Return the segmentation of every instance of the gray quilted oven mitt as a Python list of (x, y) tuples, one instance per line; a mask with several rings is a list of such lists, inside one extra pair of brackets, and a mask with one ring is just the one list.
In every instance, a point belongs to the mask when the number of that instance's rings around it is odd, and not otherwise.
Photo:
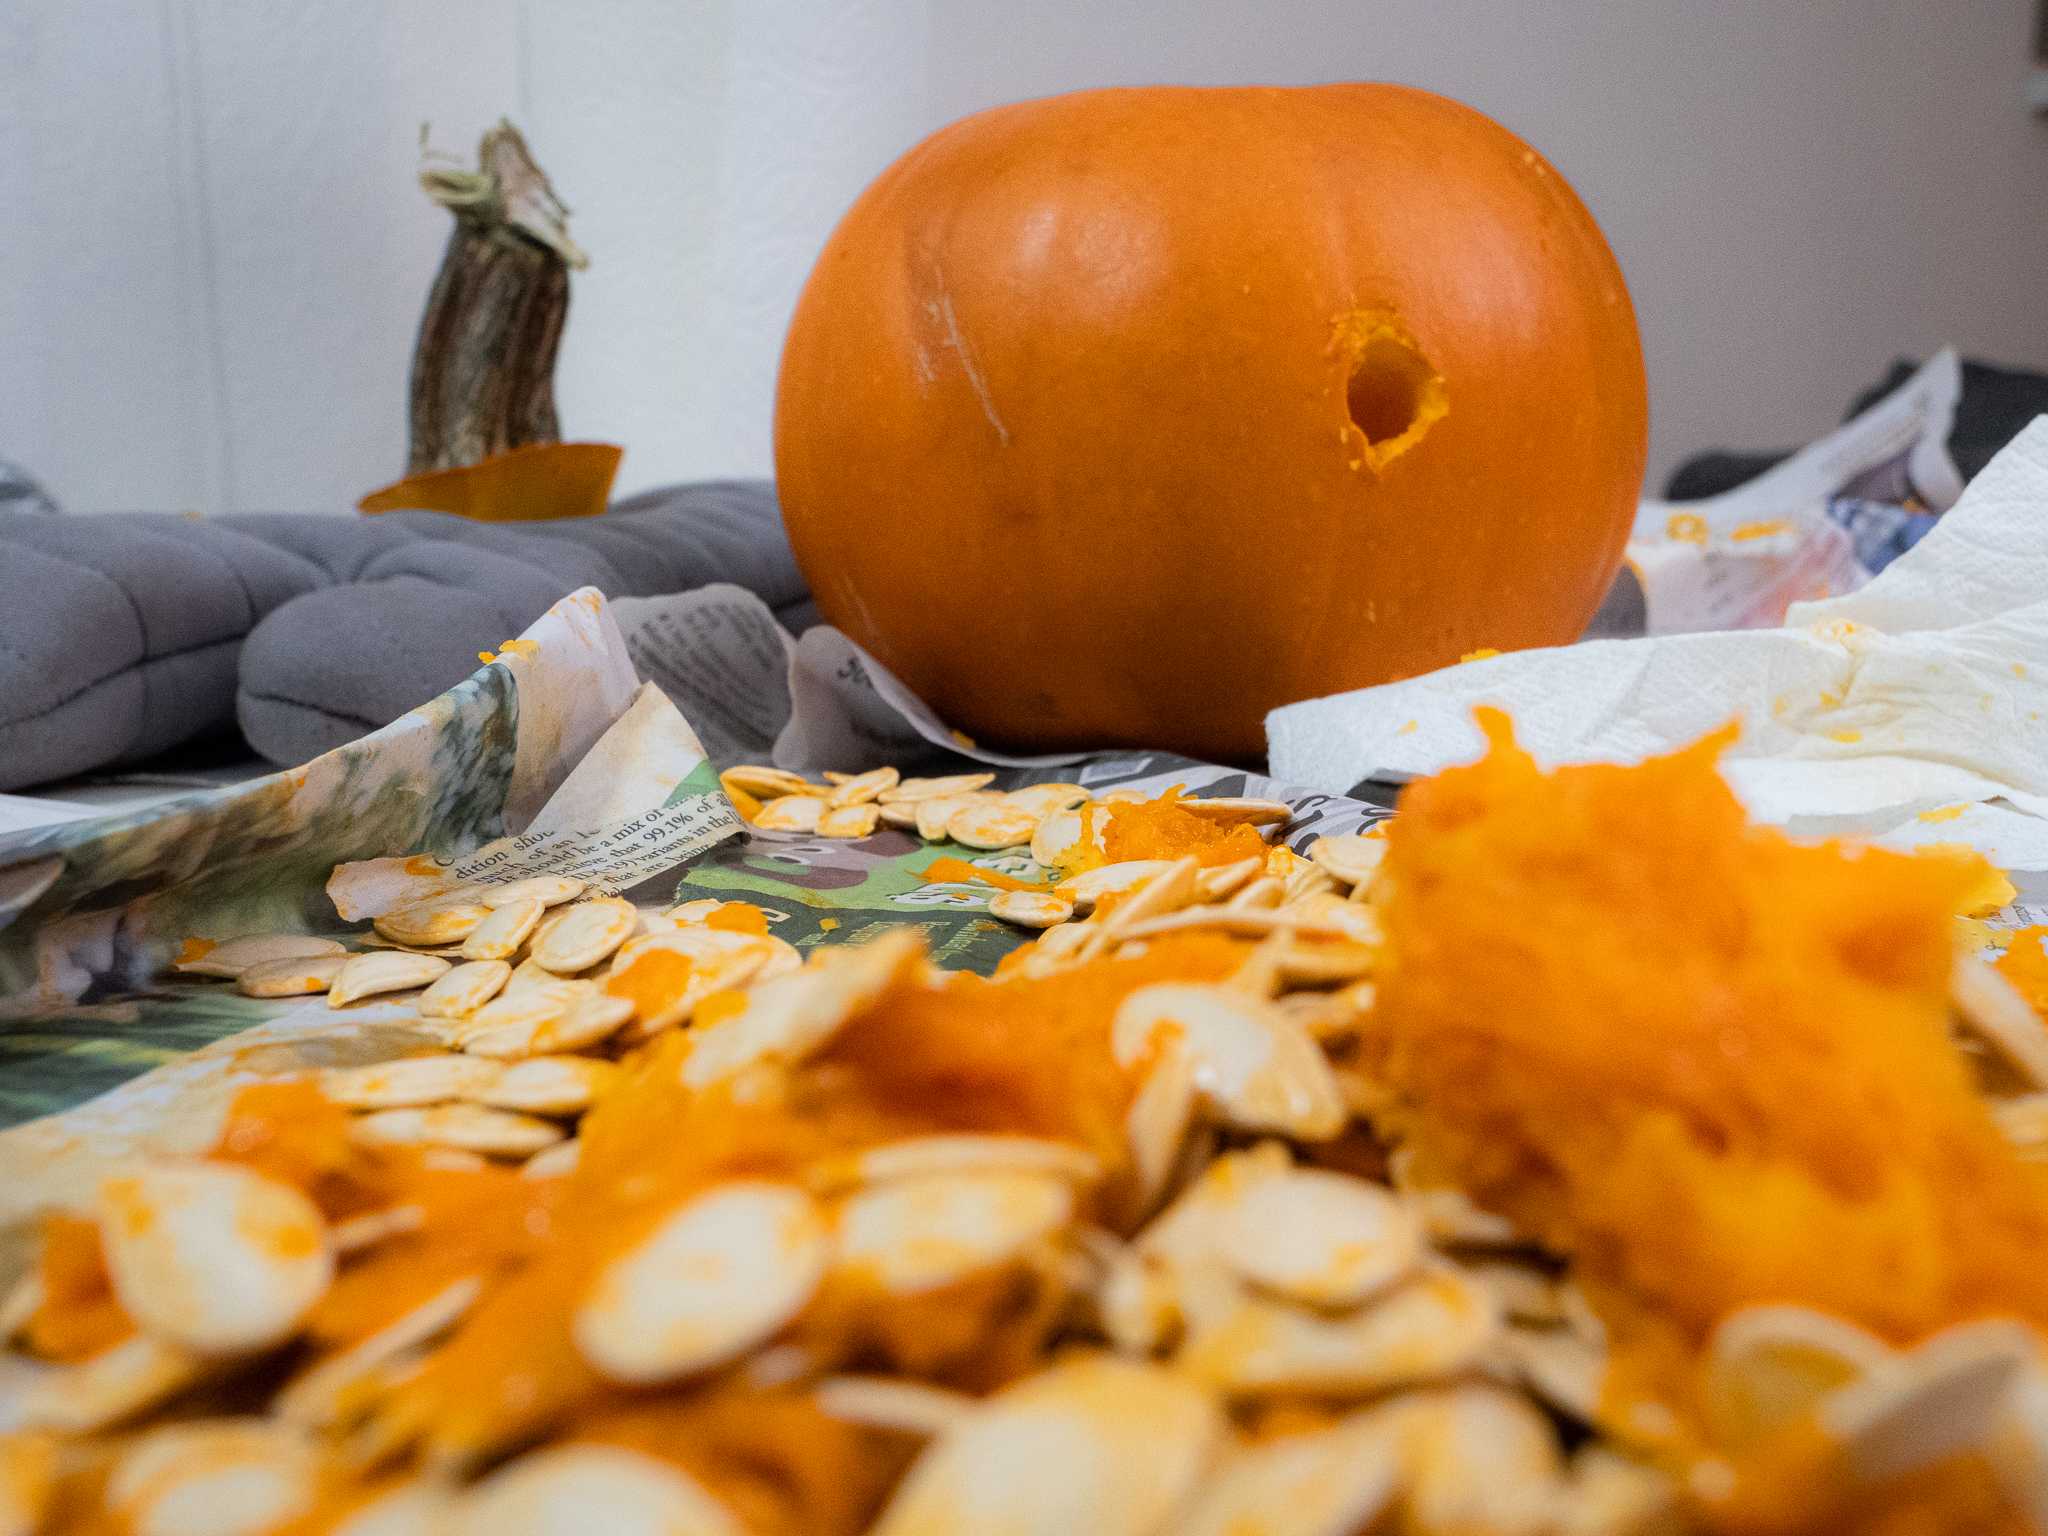
[(299, 763), (377, 728), (433, 697), (477, 668), (477, 654), (518, 633), (567, 592), (588, 584), (612, 596), (654, 596), (722, 580), (750, 589), (799, 628), (809, 611), (769, 482), (749, 481), (673, 486), (621, 500), (597, 518), (495, 525), (427, 511), (348, 518), (314, 514), (243, 514), (204, 518), (168, 514), (52, 515), (0, 506), (0, 791), (126, 763), (239, 726), (254, 750), (278, 763)]

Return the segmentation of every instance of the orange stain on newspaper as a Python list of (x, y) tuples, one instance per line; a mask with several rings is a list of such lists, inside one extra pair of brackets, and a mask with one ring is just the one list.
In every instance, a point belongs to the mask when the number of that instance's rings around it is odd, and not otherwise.
[(1671, 514), (1667, 519), (1665, 530), (1666, 537), (1675, 542), (1689, 543), (1704, 546), (1708, 543), (1709, 532), (1705, 519), (1697, 514), (1680, 512)]
[(1044, 891), (1052, 889), (1047, 882), (1028, 882), (952, 857), (941, 857), (926, 868), (922, 875), (927, 884), (979, 882), (1003, 890), (1028, 891)]
[(1746, 522), (1737, 526), (1729, 535), (1731, 542), (1747, 542), (1791, 532), (1791, 523), (1781, 519)]

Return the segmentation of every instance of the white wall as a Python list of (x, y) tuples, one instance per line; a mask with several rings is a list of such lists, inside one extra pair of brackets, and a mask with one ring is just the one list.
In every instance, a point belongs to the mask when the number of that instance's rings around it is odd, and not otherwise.
[(767, 469), (772, 379), (783, 321), (811, 258), (839, 210), (888, 159), (943, 120), (1007, 98), (1110, 82), (1393, 78), (1446, 91), (1495, 114), (1557, 162), (1602, 220), (1628, 274), (1644, 329), (1653, 398), (1652, 475), (1699, 447), (1785, 445), (1821, 431), (1892, 356), (1952, 341), (1970, 352), (2048, 368), (2048, 125), (2020, 105), (2031, 0), (1197, 0), (582, 0), (0, 0), (0, 453), (33, 467), (71, 507), (341, 507), (400, 468), (410, 337), (446, 228), (411, 184), (419, 123), (464, 151), (501, 111), (520, 121), (569, 203), (594, 267), (578, 278), (559, 377), (565, 430), (628, 444), (622, 484)]

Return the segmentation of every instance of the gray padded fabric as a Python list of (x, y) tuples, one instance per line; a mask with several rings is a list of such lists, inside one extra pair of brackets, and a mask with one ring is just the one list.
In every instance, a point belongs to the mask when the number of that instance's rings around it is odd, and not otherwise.
[(803, 618), (809, 607), (767, 482), (727, 482), (657, 490), (618, 502), (601, 517), (553, 523), (489, 524), (419, 511), (370, 518), (249, 513), (206, 519), (150, 514), (69, 517), (0, 510), (0, 790), (136, 760), (239, 724), (253, 748), (277, 762), (298, 762), (383, 725), (474, 671), (477, 653), (517, 634), (568, 591), (589, 584), (612, 596), (660, 595), (723, 580), (752, 590), (771, 606)]

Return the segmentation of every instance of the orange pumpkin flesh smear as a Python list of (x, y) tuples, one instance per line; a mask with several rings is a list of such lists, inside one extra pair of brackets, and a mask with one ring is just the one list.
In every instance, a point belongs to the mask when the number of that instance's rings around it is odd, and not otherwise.
[(946, 855), (934, 860), (923, 872), (923, 879), (928, 883), (981, 883), (1000, 890), (1023, 891), (1042, 891), (1050, 889), (1048, 883), (1023, 880)]
[[(1202, 867), (1220, 866), (1267, 855), (1271, 848), (1252, 825), (1231, 823), (1191, 813), (1180, 806), (1185, 794), (1176, 786), (1149, 801), (1092, 801), (1080, 808), (1081, 837), (1056, 863), (1061, 874), (1069, 876), (1111, 863), (1155, 859), (1172, 860), (1192, 855)], [(1100, 828), (1102, 848), (1095, 848), (1095, 831)]]
[(2048, 1021), (2048, 927), (2028, 926), (2002, 936), (2007, 947), (1994, 966), (2014, 987), (2040, 1017)]
[[(2048, 1174), (2022, 1161), (2001, 1136), (1946, 1031), (1953, 914), (1982, 861), (1798, 844), (1747, 822), (1713, 765), (1727, 733), (1639, 767), (1582, 766), (1541, 774), (1497, 712), (1482, 711), (1489, 755), (1411, 788), (1390, 828), (1383, 916), (1391, 949), (1364, 1055), (1395, 1095), (1423, 1177), (1442, 1177), (1574, 1260), (1575, 1273), (1609, 1323), (1617, 1348), (1608, 1391), (1685, 1404), (1697, 1351), (1720, 1318), (1751, 1303), (1805, 1303), (1907, 1344), (1958, 1320), (2001, 1313), (2048, 1325)], [(1827, 1486), (1807, 1449), (1766, 1446), (1718, 1517), (1731, 1529), (1781, 1529), (1812, 1518)], [(1959, 1499), (1980, 1480), (1932, 1481)]]

